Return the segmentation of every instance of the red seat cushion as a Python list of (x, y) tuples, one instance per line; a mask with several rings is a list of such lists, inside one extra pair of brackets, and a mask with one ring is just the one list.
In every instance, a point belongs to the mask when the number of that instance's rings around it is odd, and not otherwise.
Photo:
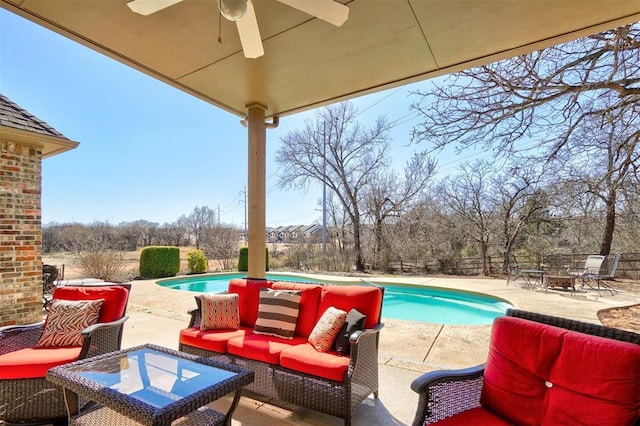
[(366, 316), (365, 328), (374, 328), (380, 321), (380, 314), (382, 302), (382, 292), (379, 287), (369, 286), (355, 286), (327, 285), (322, 288), (321, 298), (316, 317), (316, 323), (329, 307), (334, 307), (348, 313), (353, 307)]
[(53, 299), (76, 300), (82, 300), (105, 299), (100, 312), (98, 322), (102, 323), (115, 321), (121, 318), (126, 311), (128, 300), (129, 292), (127, 288), (116, 285), (110, 286), (71, 286), (59, 287), (54, 290)]
[(484, 384), (481, 397), (481, 404), (513, 423), (546, 425), (563, 424), (584, 424), (617, 425), (633, 424), (640, 412), (640, 345), (580, 333), (514, 317), (500, 317), (494, 321), (488, 359), (484, 375)]
[(511, 426), (513, 423), (508, 422), (485, 408), (481, 407), (477, 407), (462, 412), (432, 424), (440, 426), (466, 426), (471, 425), (494, 426)]
[(181, 330), (179, 336), (179, 342), (186, 345), (203, 349), (219, 353), (226, 353), (228, 340), (232, 338), (245, 336), (252, 333), (252, 329), (248, 328), (241, 328), (237, 330), (226, 330), (222, 329), (201, 331), (199, 327), (192, 327)]
[(322, 287), (318, 285), (286, 282), (274, 282), (271, 288), (278, 290), (301, 290), (302, 292), (295, 332), (295, 335), (299, 336), (308, 337), (311, 333), (316, 323), (317, 311)]
[(349, 356), (342, 356), (335, 352), (318, 352), (310, 343), (306, 343), (297, 346), (284, 349), (280, 356), (280, 365), (286, 368), (308, 374), (325, 378), (331, 380), (342, 382), (347, 371), (350, 360)]
[(48, 370), (53, 367), (78, 360), (81, 351), (81, 347), (62, 347), (58, 348), (27, 348), (0, 355), (0, 379), (44, 378)]
[(229, 340), (227, 348), (228, 353), (246, 358), (278, 365), (281, 351), (287, 348), (300, 344), (306, 343), (306, 338), (302, 337), (295, 337), (290, 340), (267, 335), (259, 335), (254, 334), (242, 337), (236, 337)]
[(260, 287), (271, 288), (272, 281), (264, 280), (236, 279), (231, 279), (228, 285), (228, 292), (238, 294), (239, 296), (238, 306), (241, 326), (253, 328), (257, 319), (259, 302)]

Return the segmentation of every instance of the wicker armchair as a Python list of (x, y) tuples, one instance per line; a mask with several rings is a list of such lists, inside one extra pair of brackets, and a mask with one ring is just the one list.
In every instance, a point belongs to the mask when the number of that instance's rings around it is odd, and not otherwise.
[[(413, 426), (432, 424), (443, 420), (446, 425), (469, 423), (469, 417), (463, 417), (459, 415), (479, 409), (484, 381), (485, 364), (461, 370), (437, 371), (427, 373), (417, 378), (411, 385), (412, 390), (419, 394), (419, 400), (417, 409), (413, 422)], [(518, 310), (509, 309), (506, 316), (525, 319), (590, 335), (602, 337), (640, 345), (640, 334), (573, 320)], [(473, 423), (491, 423), (487, 418), (483, 422), (481, 417), (475, 417)], [(640, 416), (635, 420), (635, 425), (640, 425)], [(461, 423), (456, 420), (461, 419)]]
[[(37, 424), (66, 419), (67, 415), (62, 389), (46, 380), (43, 374), (34, 374), (31, 378), (32, 370), (43, 370), (42, 364), (52, 367), (58, 360), (48, 363), (46, 356), (49, 348), (39, 349), (34, 348), (43, 333), (46, 321), (33, 324), (0, 328), (0, 420), (6, 423), (22, 423)], [(60, 364), (114, 351), (120, 349), (124, 323), (127, 318), (125, 314), (131, 284), (104, 284), (99, 286), (69, 286), (57, 288), (53, 295), (53, 299), (80, 300), (91, 300), (101, 298), (105, 300), (101, 308), (99, 322), (84, 329), (82, 333), (83, 341), (81, 347), (51, 348), (67, 350), (74, 359), (66, 359)], [(34, 360), (38, 358), (39, 368), (35, 369), (33, 365), (15, 365), (15, 359), (23, 354), (25, 358), (32, 356)], [(110, 320), (103, 322), (103, 318)]]

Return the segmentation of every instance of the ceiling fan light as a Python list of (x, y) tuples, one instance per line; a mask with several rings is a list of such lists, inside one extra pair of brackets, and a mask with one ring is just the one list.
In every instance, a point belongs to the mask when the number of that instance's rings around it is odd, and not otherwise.
[(218, 0), (218, 6), (221, 14), (227, 19), (231, 21), (237, 21), (241, 19), (245, 14), (247, 9), (247, 0)]

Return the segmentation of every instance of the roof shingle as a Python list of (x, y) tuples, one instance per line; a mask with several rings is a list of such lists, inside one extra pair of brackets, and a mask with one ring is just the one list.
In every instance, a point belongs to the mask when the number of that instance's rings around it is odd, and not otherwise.
[(0, 93), (0, 126), (23, 130), (31, 132), (67, 139), (66, 137), (45, 122), (39, 119), (22, 108)]

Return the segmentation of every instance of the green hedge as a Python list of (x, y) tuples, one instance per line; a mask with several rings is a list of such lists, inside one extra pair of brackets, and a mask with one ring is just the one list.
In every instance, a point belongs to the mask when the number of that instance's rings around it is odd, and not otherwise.
[(208, 267), (208, 262), (207, 258), (202, 250), (195, 249), (187, 253), (187, 261), (189, 270), (191, 274), (203, 273), (207, 271)]
[(180, 252), (178, 247), (160, 246), (150, 246), (145, 248), (141, 251), (139, 272), (141, 276), (147, 278), (160, 278), (174, 276), (180, 271)]
[[(248, 272), (248, 246), (240, 248), (238, 264), (238, 272)], [(266, 261), (266, 271), (269, 271), (269, 256), (268, 249), (265, 249)]]

